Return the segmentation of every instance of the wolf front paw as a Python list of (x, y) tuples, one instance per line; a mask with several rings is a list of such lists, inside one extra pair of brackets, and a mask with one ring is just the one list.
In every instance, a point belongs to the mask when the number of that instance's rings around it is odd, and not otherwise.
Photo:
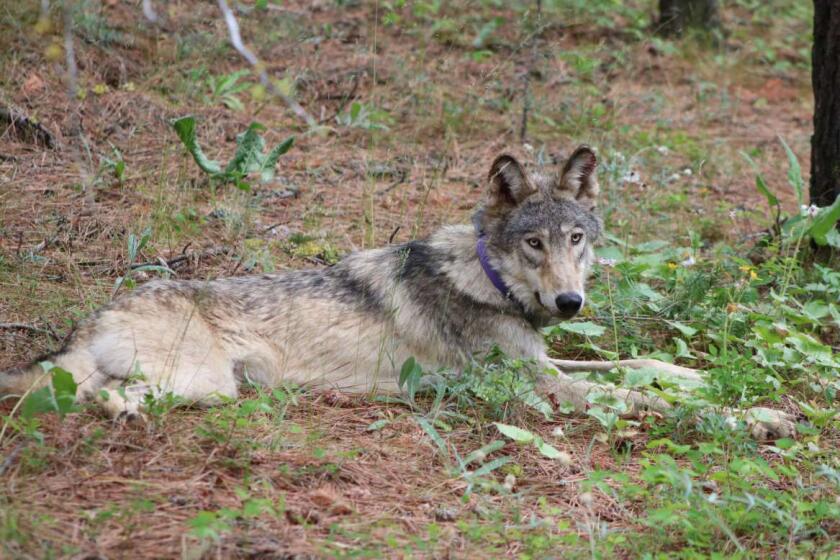
[(754, 407), (744, 411), (744, 418), (753, 438), (758, 441), (767, 441), (785, 438), (793, 438), (796, 434), (796, 427), (795, 418), (791, 415), (785, 412), (773, 409), (762, 407)]
[(114, 424), (121, 424), (125, 425), (130, 424), (145, 424), (148, 420), (145, 414), (138, 409), (132, 409), (134, 410), (125, 409), (116, 414), (113, 418)]

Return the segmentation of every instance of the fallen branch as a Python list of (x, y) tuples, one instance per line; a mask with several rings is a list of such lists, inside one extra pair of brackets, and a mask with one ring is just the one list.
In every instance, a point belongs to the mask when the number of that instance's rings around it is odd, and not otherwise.
[(50, 330), (24, 323), (8, 322), (10, 323), (0, 323), (0, 330), (24, 330), (44, 334), (60, 341), (60, 337)]
[(229, 32), (231, 44), (247, 61), (258, 73), (261, 84), (268, 89), (270, 93), (281, 98), (284, 102), (296, 115), (304, 120), (310, 128), (317, 128), (319, 124), (296, 100), (278, 89), (270, 79), (264, 65), (251, 50), (244, 45), (241, 37), (239, 25), (233, 12), (225, 0), (218, 0), (218, 4), (224, 16)]
[(0, 123), (15, 138), (22, 141), (43, 145), (51, 149), (55, 148), (57, 144), (54, 135), (41, 124), (33, 120), (20, 112), (10, 108), (0, 108)]
[(228, 254), (231, 250), (226, 247), (214, 247), (198, 253), (184, 253), (168, 260), (160, 258), (158, 260), (141, 263), (132, 264), (130, 268), (133, 270), (146, 266), (159, 266), (164, 265), (165, 267), (173, 270), (189, 260), (198, 260), (209, 257)]

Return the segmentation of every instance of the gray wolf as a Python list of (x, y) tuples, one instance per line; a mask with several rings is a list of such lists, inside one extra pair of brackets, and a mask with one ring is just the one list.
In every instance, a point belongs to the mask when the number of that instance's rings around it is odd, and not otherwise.
[[(599, 192), (594, 151), (582, 145), (556, 170), (529, 173), (515, 157), (501, 154), (491, 165), (484, 199), (477, 207), (471, 224), (444, 227), (426, 239), (353, 253), (334, 266), (321, 269), (202, 281), (153, 281), (113, 301), (81, 324), (64, 348), (50, 360), (74, 375), (81, 399), (96, 399), (113, 418), (140, 415), (142, 397), (148, 390), (170, 392), (195, 403), (212, 404), (222, 397), (235, 397), (243, 380), (272, 387), (290, 381), (304, 386), (354, 392), (397, 392), (399, 369), (412, 356), (427, 370), (457, 371), (496, 344), (508, 356), (532, 359), (539, 367), (538, 389), (554, 403), (571, 403), (576, 411), (586, 410), (588, 393), (604, 387), (567, 376), (566, 371), (577, 369), (608, 370), (616, 366), (657, 368), (665, 375), (702, 379), (695, 370), (648, 360), (584, 363), (551, 360), (539, 328), (575, 316), (585, 304), (585, 285), (602, 225), (595, 211)], [(791, 433), (791, 422), (781, 414), (765, 411), (752, 423), (759, 437)], [(36, 365), (25, 370), (0, 376), (0, 390), (21, 393), (43, 376)], [(617, 388), (616, 395), (627, 401), (629, 411), (668, 408), (661, 399)]]

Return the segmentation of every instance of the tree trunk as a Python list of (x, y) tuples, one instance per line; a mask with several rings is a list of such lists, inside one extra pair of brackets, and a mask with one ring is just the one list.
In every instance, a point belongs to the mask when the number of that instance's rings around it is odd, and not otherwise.
[(717, 0), (659, 0), (659, 19), (656, 26), (661, 34), (672, 36), (680, 36), (687, 28), (712, 29), (720, 26), (720, 20)]
[(814, 119), (814, 133), (811, 140), (811, 164), (810, 197), (811, 203), (820, 206), (829, 206), (840, 194), (840, 57), (840, 4), (835, 0), (814, 0), (814, 42), (812, 54), (812, 82), (815, 100)]

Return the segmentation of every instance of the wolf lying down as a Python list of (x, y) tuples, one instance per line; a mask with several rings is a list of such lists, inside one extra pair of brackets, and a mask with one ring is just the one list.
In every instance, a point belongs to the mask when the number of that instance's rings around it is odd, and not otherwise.
[[(605, 388), (567, 375), (562, 370), (611, 370), (616, 362), (569, 362), (550, 359), (539, 328), (575, 316), (584, 304), (584, 286), (593, 257), (593, 246), (603, 227), (594, 211), (599, 190), (594, 152), (581, 145), (556, 174), (528, 174), (514, 157), (502, 154), (491, 165), (485, 199), (474, 212), (473, 225), (445, 226), (427, 239), (350, 254), (337, 265), (322, 269), (203, 281), (154, 281), (118, 299), (83, 322), (63, 349), (50, 359), (57, 365), (73, 373), (81, 398), (97, 400), (113, 418), (139, 417), (144, 393), (168, 391), (199, 404), (213, 404), (220, 396), (235, 397), (244, 378), (270, 387), (285, 382), (352, 392), (398, 392), (398, 369), (411, 355), (427, 369), (459, 370), (495, 345), (509, 356), (535, 360), (539, 367), (538, 390), (553, 403), (571, 403), (578, 412), (586, 410), (588, 392)], [(793, 424), (784, 413), (755, 408), (744, 415), (756, 438), (781, 437), (793, 435)], [(0, 391), (22, 393), (44, 377), (36, 364), (26, 370), (0, 374)], [(618, 364), (627, 367), (653, 367), (670, 376), (702, 380), (699, 372), (653, 360), (626, 360)], [(631, 411), (668, 409), (664, 400), (617, 388)], [(135, 372), (142, 371), (145, 384), (137, 385)]]

